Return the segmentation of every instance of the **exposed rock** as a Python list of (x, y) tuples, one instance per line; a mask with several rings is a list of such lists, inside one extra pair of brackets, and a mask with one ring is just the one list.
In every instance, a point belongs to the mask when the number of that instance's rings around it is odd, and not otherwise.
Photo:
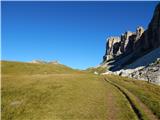
[(135, 33), (128, 31), (123, 34), (119, 37), (111, 37), (107, 39), (106, 52), (106, 53), (103, 58), (103, 62), (106, 62), (112, 60), (110, 59), (115, 59), (117, 57), (121, 55), (126, 54), (126, 55), (132, 52), (135, 47), (134, 44), (135, 46), (134, 42), (135, 44), (137, 40), (138, 41), (142, 35), (144, 31), (143, 27), (137, 27), (136, 32), (137, 33)]
[(137, 27), (136, 31), (136, 35), (135, 42), (140, 39), (140, 38), (144, 32), (144, 28), (140, 26), (141, 27)]
[(154, 12), (153, 18), (152, 19), (148, 27), (147, 36), (147, 38), (145, 39), (148, 43), (152, 43), (148, 45), (150, 45), (150, 47), (152, 47), (156, 48), (160, 46), (160, 3), (159, 3), (156, 8)]
[(147, 82), (153, 83), (159, 85), (160, 85), (160, 60), (159, 57), (156, 61), (144, 67), (145, 66), (138, 67), (134, 69), (122, 69), (118, 71), (112, 72), (113, 71), (108, 71), (104, 73), (102, 73), (102, 75), (109, 74), (119, 75), (120, 76), (134, 78), (140, 80), (149, 81)]
[(121, 35), (121, 44), (120, 49), (122, 54), (130, 53), (132, 51), (133, 43), (134, 41), (136, 36), (135, 33), (133, 33), (129, 31), (127, 33), (126, 31), (124, 35)]
[(95, 71), (94, 74), (98, 75), (98, 72)]
[(48, 62), (41, 60), (34, 60), (29, 63), (41, 64), (46, 64)]
[(153, 17), (151, 21), (148, 26), (148, 29), (140, 36), (143, 36), (139, 38), (137, 42), (136, 40), (135, 46), (135, 49), (137, 49), (136, 52), (136, 54), (141, 55), (145, 54), (145, 53), (154, 49), (160, 47), (160, 2), (155, 9)]
[(148, 26), (148, 29), (144, 31), (143, 27), (137, 27), (135, 32), (132, 32), (128, 31), (123, 34), (119, 37), (114, 37), (108, 38), (107, 44), (106, 47), (106, 52), (103, 58), (103, 62), (102, 62), (101, 66), (107, 66), (108, 69), (106, 73), (107, 75), (108, 73), (117, 74), (122, 76), (126, 76), (133, 77), (138, 79), (147, 80), (155, 83), (159, 83), (160, 79), (160, 69), (159, 71), (160, 65), (158, 64), (152, 64), (155, 59), (160, 58), (160, 3), (156, 6), (153, 17), (151, 21)]
[(56, 61), (51, 61), (47, 63), (51, 64), (61, 64), (59, 62), (55, 60)]
[[(130, 54), (132, 54), (132, 58), (131, 56), (127, 61), (120, 66), (124, 67), (123, 66), (131, 63), (135, 60), (151, 51), (156, 48), (160, 47), (160, 3), (159, 3), (156, 8), (152, 19), (146, 31), (144, 31), (143, 27), (137, 27), (135, 34), (134, 32), (132, 32), (128, 31), (121, 35), (121, 37), (112, 37), (107, 39), (106, 52), (103, 58), (103, 63), (102, 65), (106, 63), (111, 60), (115, 60), (118, 61), (119, 59), (120, 58), (125, 57)], [(113, 65), (114, 67), (114, 64)]]
[(50, 62), (42, 60), (34, 60), (29, 63), (42, 64), (61, 64), (59, 62), (55, 60), (56, 61), (50, 61)]
[(120, 41), (120, 37), (111, 37), (107, 39), (108, 43), (107, 41), (106, 48), (107, 46), (106, 54), (103, 59), (105, 60), (103, 61), (108, 60), (109, 60), (113, 58), (117, 55), (121, 53), (118, 52), (119, 48), (120, 44), (119, 45)]
[(146, 80), (149, 82), (155, 83), (160, 85), (160, 59), (157, 59), (154, 63), (150, 64), (147, 66), (141, 69), (131, 73), (129, 76), (137, 79)]

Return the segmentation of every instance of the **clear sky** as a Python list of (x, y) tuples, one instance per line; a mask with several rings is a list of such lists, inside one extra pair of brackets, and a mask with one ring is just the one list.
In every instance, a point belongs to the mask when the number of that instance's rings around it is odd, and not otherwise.
[(118, 36), (127, 30), (135, 31), (136, 27), (140, 25), (146, 28), (152, 17), (153, 13), (155, 7), (158, 2), (2, 2), (2, 56), (1, 60), (27, 61), (31, 61), (34, 59), (40, 59), (49, 61), (52, 60), (57, 60), (61, 63), (73, 67), (73, 68), (84, 69), (88, 67), (95, 66), (102, 62), (102, 58), (105, 52), (106, 38), (110, 36)]

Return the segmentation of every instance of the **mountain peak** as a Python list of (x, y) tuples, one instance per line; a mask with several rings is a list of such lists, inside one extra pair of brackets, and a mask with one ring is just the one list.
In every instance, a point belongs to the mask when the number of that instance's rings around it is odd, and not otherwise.
[[(125, 74), (127, 73), (128, 75), (128, 71), (124, 71), (123, 69), (135, 69), (131, 71), (133, 71), (138, 70), (136, 69), (143, 66), (147, 66), (146, 67), (157, 58), (160, 58), (160, 54), (159, 50), (160, 46), (160, 2), (155, 9), (153, 16), (150, 23), (149, 24), (147, 29), (145, 31), (144, 29), (141, 25), (137, 27), (135, 32), (127, 31), (124, 33), (119, 37), (117, 37), (121, 39), (116, 39), (112, 37), (109, 37), (106, 46), (106, 51), (104, 56), (103, 57), (103, 64), (102, 62), (101, 66), (107, 66), (107, 69), (110, 71), (120, 73), (116, 71), (122, 71), (122, 69)], [(155, 73), (155, 75), (155, 79), (152, 79), (154, 82), (158, 80), (159, 81), (158, 83), (160, 83), (159, 79), (159, 74), (157, 74), (157, 78)], [(147, 58), (148, 59), (147, 62), (144, 63), (145, 58)], [(147, 77), (146, 77), (144, 78), (148, 78), (149, 81), (151, 79)], [(150, 58), (155, 58), (153, 60)], [(151, 59), (150, 61), (149, 63), (149, 58), (150, 60)], [(131, 76), (134, 77), (134, 75)], [(123, 74), (122, 72), (121, 75)]]

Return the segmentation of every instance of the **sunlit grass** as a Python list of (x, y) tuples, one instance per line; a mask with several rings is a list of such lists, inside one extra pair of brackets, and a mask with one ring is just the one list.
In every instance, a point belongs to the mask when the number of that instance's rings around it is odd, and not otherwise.
[[(136, 116), (125, 97), (114, 87), (109, 84), (105, 81), (100, 76), (74, 70), (70, 68), (54, 66), (55, 65), (46, 65), (26, 63), (8, 62), (3, 62), (2, 65), (2, 119), (5, 120), (67, 120), (109, 120), (113, 119), (124, 120), (137, 120)], [(43, 73), (47, 71), (48, 75)]]
[(107, 75), (107, 78), (118, 84), (122, 86), (128, 90), (136, 96), (151, 109), (154, 114), (159, 118), (160, 118), (160, 87), (158, 85), (150, 84), (146, 82), (137, 80), (135, 80), (128, 78), (116, 76), (111, 75)]
[(6, 61), (2, 61), (1, 64), (2, 70), (2, 74), (11, 74), (9, 75), (13, 74), (20, 75), (24, 74), (26, 75), (41, 74), (54, 74), (58, 73), (58, 74), (62, 73), (60, 74), (66, 73), (64, 74), (69, 73), (78, 73), (81, 71), (77, 71), (70, 68), (61, 64), (41, 64), (31, 63), (15, 62)]

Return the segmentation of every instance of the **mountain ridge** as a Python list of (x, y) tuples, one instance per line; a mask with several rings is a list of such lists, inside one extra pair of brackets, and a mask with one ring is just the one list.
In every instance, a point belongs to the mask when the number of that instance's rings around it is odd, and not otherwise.
[[(160, 4), (159, 2), (154, 11), (154, 12), (153, 16), (146, 30), (141, 26), (140, 26), (136, 28), (136, 32), (132, 32), (128, 31), (118, 37), (110, 37), (107, 39), (105, 56), (104, 54), (103, 58), (103, 62), (99, 65), (102, 67), (107, 67), (107, 71), (103, 74), (110, 74), (110, 73), (127, 76), (135, 78), (134, 75), (129, 72), (133, 72), (137, 71), (138, 72), (138, 70), (143, 68), (145, 72), (145, 69), (151, 64), (157, 62), (157, 58), (160, 58), (160, 52), (159, 54), (160, 48)], [(159, 74), (155, 74), (156, 77), (152, 80), (148, 77), (144, 76), (144, 80), (147, 80), (156, 83), (160, 84)], [(140, 78), (141, 74), (142, 73), (138, 73), (139, 77), (135, 77)], [(147, 59), (148, 62), (144, 62), (144, 59)], [(139, 64), (136, 64), (137, 61), (139, 61)], [(150, 57), (145, 57), (145, 56), (149, 56)], [(131, 71), (129, 70), (132, 69)]]

